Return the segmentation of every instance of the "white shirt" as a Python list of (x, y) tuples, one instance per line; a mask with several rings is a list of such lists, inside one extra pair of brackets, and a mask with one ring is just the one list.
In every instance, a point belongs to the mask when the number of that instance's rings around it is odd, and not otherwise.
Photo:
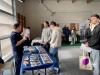
[(29, 29), (26, 29), (24, 33), (25, 38), (26, 37), (29, 37), (30, 31)]
[(42, 42), (48, 42), (49, 43), (51, 39), (51, 30), (48, 26), (47, 28), (44, 28), (42, 32)]
[(93, 31), (95, 27), (93, 24), (92, 26), (90, 26), (91, 31)]

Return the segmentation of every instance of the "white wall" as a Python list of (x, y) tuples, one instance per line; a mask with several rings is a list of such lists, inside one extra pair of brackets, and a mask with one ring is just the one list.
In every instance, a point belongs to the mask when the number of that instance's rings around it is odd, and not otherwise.
[(51, 16), (51, 13), (44, 7), (42, 3), (38, 3), (40, 2), (37, 0), (38, 1), (34, 0), (26, 0), (26, 2), (24, 4), (24, 15), (26, 16), (27, 26), (30, 26), (31, 28), (31, 34), (32, 32), (31, 38), (34, 38), (41, 35), (41, 25), (43, 22), (47, 20), (48, 21), (55, 21), (60, 24), (64, 23), (63, 24), (75, 23), (79, 23), (88, 19), (92, 14), (96, 14), (95, 13), (100, 15), (100, 2), (92, 2), (88, 4), (87, 4), (85, 0), (83, 1), (77, 1), (74, 3), (72, 3), (72, 2), (68, 0), (69, 1), (61, 1), (58, 3), (55, 1), (57, 0), (53, 1), (54, 0), (49, 1), (51, 0), (47, 1), (45, 0), (44, 3), (48, 8), (54, 12), (58, 12), (53, 16)]
[(16, 12), (21, 14), (22, 16), (23, 14), (24, 11), (23, 10), (23, 3), (22, 3), (17, 0), (15, 0), (16, 2)]

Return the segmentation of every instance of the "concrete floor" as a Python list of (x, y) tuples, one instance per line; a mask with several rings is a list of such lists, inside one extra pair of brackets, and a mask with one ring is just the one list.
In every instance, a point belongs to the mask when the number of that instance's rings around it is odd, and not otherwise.
[[(83, 55), (82, 54), (82, 51), (80, 50), (78, 46), (69, 46), (71, 47), (67, 46), (69, 47), (63, 47), (59, 48), (59, 53), (60, 65), (61, 73), (58, 75), (92, 75), (92, 71), (88, 71), (82, 70), (79, 69), (79, 56)], [(22, 75), (32, 75), (32, 72), (30, 71), (28, 71), (24, 74)], [(10, 75), (10, 71), (6, 70), (8, 71), (5, 71), (4, 75)], [(45, 75), (41, 73), (40, 75)], [(42, 71), (44, 71), (43, 69)]]

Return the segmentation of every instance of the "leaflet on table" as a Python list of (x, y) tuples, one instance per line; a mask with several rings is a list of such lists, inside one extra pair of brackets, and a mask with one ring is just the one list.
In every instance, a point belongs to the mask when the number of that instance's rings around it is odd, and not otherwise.
[(24, 62), (23, 63), (26, 67), (29, 63), (29, 58), (28, 57), (24, 57)]
[(36, 46), (37, 50), (38, 48), (39, 53), (44, 52), (46, 52), (43, 47), (39, 46)]
[(47, 53), (43, 54), (40, 54), (42, 60), (44, 64), (48, 63), (52, 63), (53, 62), (50, 58)]
[(83, 51), (91, 52), (91, 48), (90, 47), (86, 47), (86, 45), (82, 43), (80, 49), (85, 50)]
[(38, 54), (32, 54), (29, 58), (27, 57), (24, 58), (24, 63), (22, 63), (26, 66), (30, 63), (31, 68), (32, 67), (41, 65), (41, 62), (39, 60)]
[(39, 54), (32, 54), (30, 57), (30, 63), (31, 67), (37, 66), (41, 65), (41, 62), (39, 60)]
[[(31, 53), (36, 51), (36, 50), (33, 46), (27, 47), (29, 46), (24, 46), (24, 54), (31, 54)], [(26, 52), (25, 53), (25, 51), (26, 51)], [(29, 52), (28, 53), (28, 51), (29, 51)]]

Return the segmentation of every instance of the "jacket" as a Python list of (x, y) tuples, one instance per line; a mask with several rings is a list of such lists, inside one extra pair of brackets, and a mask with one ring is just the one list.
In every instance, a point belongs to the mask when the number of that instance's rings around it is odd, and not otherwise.
[(52, 31), (52, 35), (50, 43), (52, 48), (59, 47), (61, 46), (61, 36), (63, 32), (61, 28), (59, 27), (55, 27)]
[(90, 27), (88, 27), (85, 31), (85, 37), (87, 40), (87, 42), (91, 41), (91, 36), (92, 36)]
[(71, 33), (71, 35), (76, 35), (76, 30), (72, 30)]
[(49, 43), (51, 39), (51, 31), (49, 27), (45, 28), (42, 30), (42, 37), (41, 35), (42, 39), (42, 42), (48, 42)]
[(100, 24), (98, 24), (98, 25), (94, 27), (94, 29), (92, 33), (91, 40), (89, 42), (89, 47), (94, 48), (92, 49), (100, 50)]
[(71, 31), (68, 29), (66, 29), (65, 34), (66, 36), (70, 36), (71, 35)]

